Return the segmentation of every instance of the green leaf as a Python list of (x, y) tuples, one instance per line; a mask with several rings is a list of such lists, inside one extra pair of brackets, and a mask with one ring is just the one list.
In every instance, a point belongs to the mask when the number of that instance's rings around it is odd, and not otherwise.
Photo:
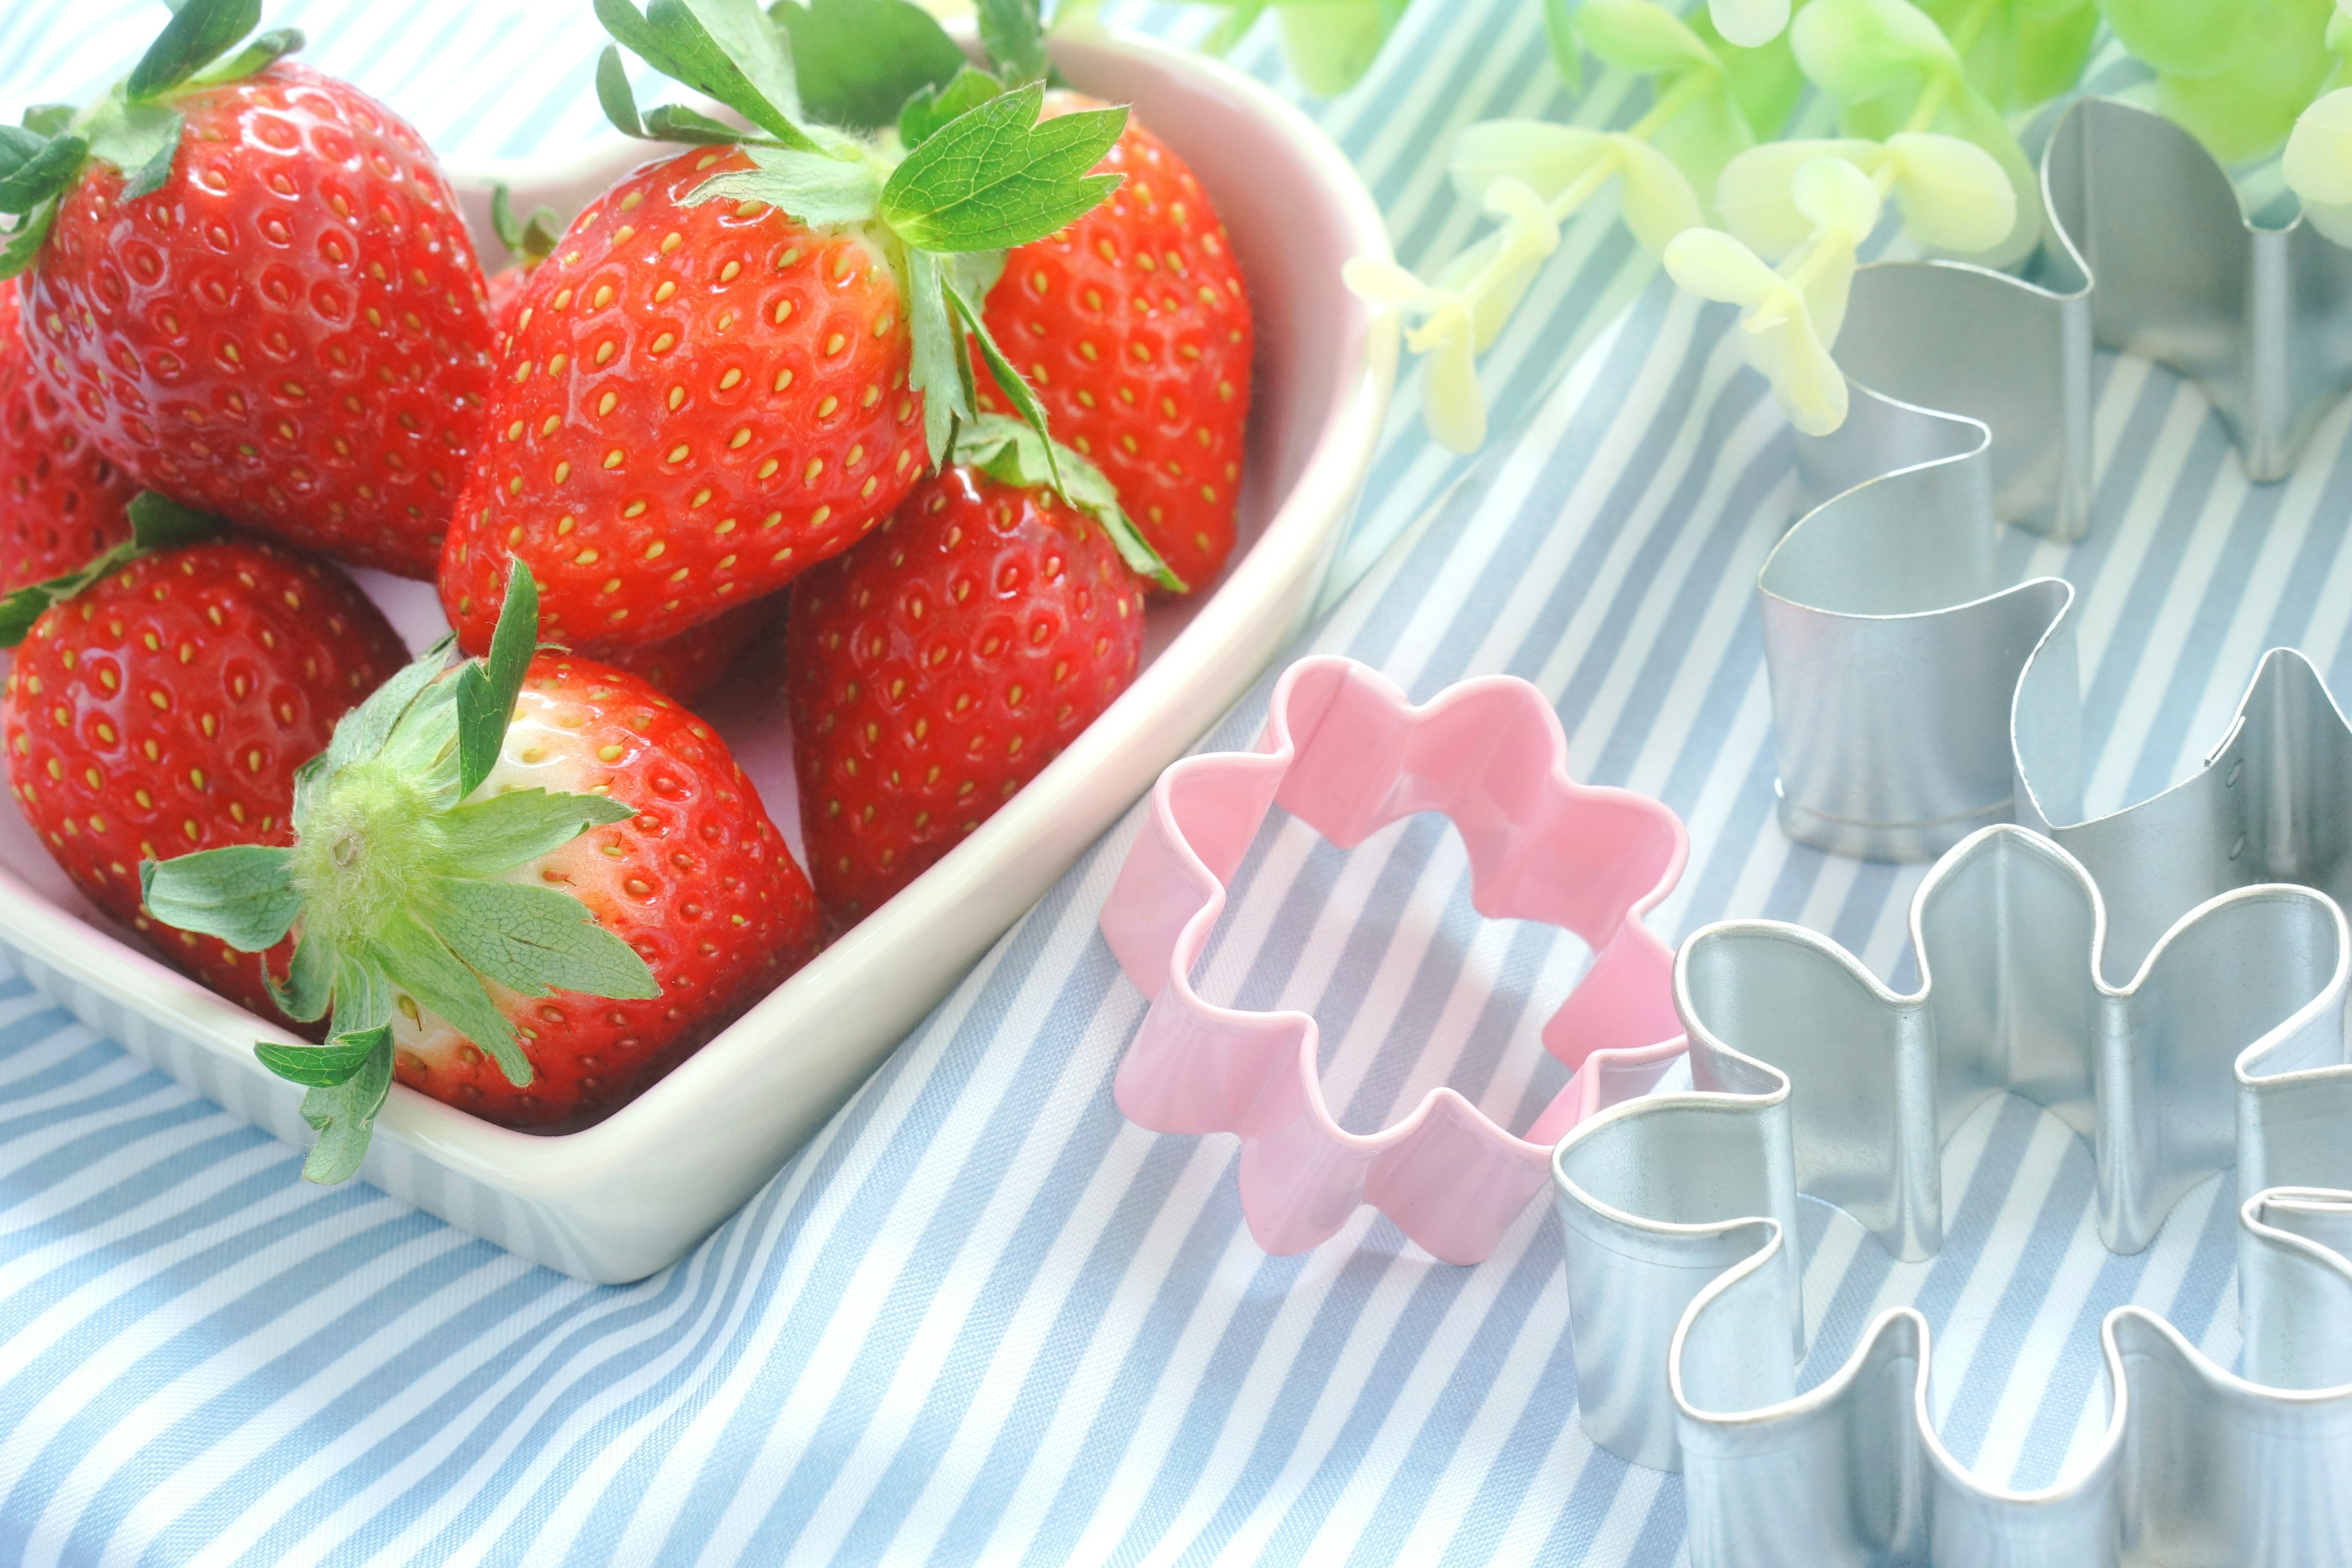
[(394, 1056), (389, 1027), (381, 1027), (353, 1037), (367, 1042), (367, 1052), (358, 1070), (338, 1086), (310, 1089), (302, 1101), (301, 1114), (320, 1133), (303, 1166), (304, 1178), (319, 1184), (335, 1184), (358, 1173), (372, 1138), (373, 1123), (385, 1101), (394, 1079)]
[(490, 221), (493, 231), (502, 246), (510, 253), (519, 250), (521, 238), (520, 224), (513, 213), (509, 188), (503, 181), (493, 183), (490, 208)]
[(27, 107), (22, 113), (21, 123), (24, 128), (46, 138), (64, 132), (69, 128), (79, 110), (72, 104), (39, 104)]
[(1169, 567), (1124, 512), (1108, 477), (1086, 458), (1055, 445), (1019, 421), (1000, 415), (982, 414), (958, 433), (953, 460), (979, 468), (1003, 483), (1024, 489), (1052, 488), (1071, 504), (1091, 514), (1101, 523), (1130, 569), (1174, 593), (1187, 592), (1187, 585)]
[(976, 406), (969, 359), (948, 301), (941, 257), (918, 248), (908, 253), (908, 307), (911, 345), (908, 385), (923, 394), (925, 431), (929, 459), (935, 467), (943, 460), (959, 418), (971, 418)]
[(727, 105), (786, 145), (814, 151), (818, 145), (793, 121), (785, 107), (795, 97), (780, 34), (749, 0), (653, 0), (642, 16), (629, 0), (594, 0), (594, 12), (611, 36), (664, 74)]
[(260, 22), (260, 0), (186, 0), (155, 38), (124, 83), (124, 92), (131, 103), (151, 101), (178, 86), (246, 38)]
[(455, 954), (492, 981), (524, 995), (541, 996), (555, 989), (618, 999), (651, 999), (661, 990), (646, 961), (616, 935), (601, 925), (577, 897), (553, 888), (446, 877), (428, 893), (431, 928)]
[(1049, 70), (1045, 32), (1038, 0), (976, 0), (977, 26), (983, 48), (1007, 82), (1016, 86), (1043, 80)]
[(456, 700), (459, 763), (458, 797), (471, 795), (497, 763), (521, 684), (537, 647), (540, 600), (534, 576), (520, 557), (509, 562), (505, 595), (487, 659), (468, 662), (459, 672)]
[(882, 189), (880, 216), (908, 245), (925, 250), (955, 251), (1008, 248), (1052, 234), (1093, 208), (1118, 185), (1119, 176), (1089, 174), (1123, 132), (1128, 115), (1123, 108), (1072, 112), (1039, 121), (1043, 88), (1034, 84), (981, 103), (931, 134), (903, 161)]
[(618, 45), (607, 45), (599, 58), (594, 75), (595, 89), (602, 110), (614, 128), (633, 139), (647, 139), (635, 106), (634, 94)]
[(624, 821), (635, 815), (634, 808), (605, 796), (532, 789), (511, 791), (453, 808), (442, 821), (450, 863), (475, 876), (487, 877), (512, 868), (567, 844), (590, 827)]
[(722, 145), (740, 143), (747, 140), (747, 132), (682, 105), (660, 105), (646, 112), (644, 119), (646, 134), (652, 140), (697, 145)]
[(960, 289), (950, 284), (946, 288), (947, 298), (965, 331), (971, 334), (996, 384), (1013, 405), (1019, 416), (1038, 437), (1049, 481), (1056, 490), (1065, 490), (1044, 406), (1030, 385), (1004, 354), (986, 327), (980, 309)]
[(8, 233), (5, 245), (0, 245), (0, 282), (14, 278), (30, 267), (40, 253), (55, 217), (58, 204), (54, 198), (35, 208)]
[(64, 134), (50, 139), (29, 156), (22, 157), (11, 172), (0, 178), (0, 213), (22, 216), (61, 193), (89, 155), (89, 143), (79, 135)]
[(389, 1026), (377, 1029), (332, 1038), (320, 1045), (288, 1046), (266, 1041), (256, 1043), (256, 1056), (277, 1077), (308, 1087), (331, 1088), (347, 1082), (363, 1067), (370, 1056), (389, 1039)]
[(1543, 16), (1546, 36), (1554, 63), (1563, 81), (1571, 91), (1580, 90), (1582, 86), (1582, 47), (1576, 31), (1571, 0), (1542, 0)]
[(376, 931), (372, 954), (394, 985), (409, 993), (496, 1060), (508, 1081), (520, 1088), (532, 1081), (532, 1068), (519, 1047), (512, 1027), (488, 995), (476, 973), (411, 913), (397, 910)]
[(754, 200), (768, 203), (806, 226), (859, 224), (875, 217), (882, 183), (871, 164), (862, 158), (850, 160), (787, 149), (755, 146), (746, 150), (756, 167), (722, 172), (709, 178), (684, 199), (688, 206), (721, 197), (733, 201)]
[(871, 132), (892, 123), (904, 105), (919, 92), (941, 89), (966, 67), (962, 52), (929, 12), (907, 0), (782, 0), (770, 14), (789, 37), (800, 98), (806, 113), (828, 124)]
[(334, 946), (313, 935), (305, 935), (298, 941), (283, 985), (264, 968), (264, 980), (273, 1002), (289, 1017), (307, 1022), (323, 1016), (331, 1001), (340, 955)]
[(0, 125), (0, 181), (13, 174), (47, 147), (50, 139), (22, 127)]
[[(384, 682), (361, 704), (344, 714), (336, 726), (327, 749), (316, 762), (322, 774), (331, 774), (352, 763), (378, 757), (400, 720), (424, 690), (432, 685), (445, 671), (455, 637), (446, 636)], [(298, 798), (297, 827), (303, 814)]]
[(225, 62), (201, 72), (190, 79), (190, 86), (213, 86), (245, 79), (282, 58), (299, 51), (308, 43), (305, 35), (299, 28), (280, 28), (262, 34)]
[(86, 124), (91, 157), (114, 164), (126, 177), (125, 200), (151, 193), (168, 179), (184, 126), (183, 115), (164, 103), (128, 103), (116, 95), (102, 101), (92, 112)]
[(1225, 14), (1202, 39), (1200, 47), (1203, 52), (1221, 57), (1228, 54), (1255, 26), (1267, 10), (1272, 0), (1237, 0), (1225, 7)]
[(216, 537), (228, 526), (222, 518), (178, 503), (154, 491), (142, 491), (135, 495), (126, 509), (132, 531), (132, 542), (142, 552), (179, 547)]
[(140, 868), (142, 903), (155, 918), (179, 929), (214, 936), (240, 952), (263, 952), (285, 939), (301, 908), (302, 899), (292, 883), (292, 851), (280, 846), (240, 845), (186, 855), (164, 861), (143, 860)]
[(1318, 97), (1333, 97), (1353, 86), (1370, 68), (1403, 9), (1403, 0), (1318, 0), (1313, 5), (1277, 5), (1276, 12), (1286, 62), (1307, 91)]
[(925, 89), (908, 100), (899, 115), (898, 127), (902, 144), (911, 150), (954, 119), (988, 100), (999, 95), (1004, 88), (995, 77), (967, 65), (961, 68), (943, 89)]

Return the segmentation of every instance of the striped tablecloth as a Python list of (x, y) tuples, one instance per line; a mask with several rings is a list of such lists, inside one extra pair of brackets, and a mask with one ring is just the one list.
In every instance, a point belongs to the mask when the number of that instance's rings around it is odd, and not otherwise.
[[(1231, 1138), (1154, 1137), (1122, 1122), (1108, 1083), (1142, 1007), (1095, 931), (1131, 826), (1112, 832), (993, 952), (800, 1159), (683, 1264), (635, 1287), (602, 1289), (539, 1270), (367, 1189), (305, 1187), (298, 1158), (75, 1026), (17, 983), (0, 994), (0, 1563), (1674, 1563), (1683, 1556), (1680, 1481), (1597, 1453), (1580, 1429), (1556, 1219), (1538, 1207), (1481, 1268), (1437, 1265), (1369, 1211), (1311, 1255), (1267, 1258), (1240, 1223)], [(1902, 915), (1920, 872), (1795, 848), (1778, 834), (1754, 578), (1795, 497), (1788, 429), (1726, 335), (1731, 318), (1664, 289), (1621, 232), (1596, 216), (1574, 226), (1524, 312), (1534, 327), (1488, 367), (1503, 434), (1474, 465), (1431, 448), (1402, 399), (1328, 615), (1305, 642), (1375, 663), (1422, 698), (1471, 672), (1516, 671), (1555, 700), (1580, 775), (1659, 794), (1692, 826), (1690, 870), (1653, 923), (1671, 936), (1727, 914), (1802, 920), (1907, 983)], [(2079, 584), (2095, 805), (2120, 804), (2178, 778), (2221, 731), (2262, 648), (2297, 643), (2346, 686), (2352, 483), (2339, 408), (2288, 482), (2251, 488), (2200, 397), (2140, 362), (2101, 363), (2097, 521), (2079, 548), (2009, 540), (2015, 572), (2062, 571)], [(1933, 1323), (1945, 1438), (1989, 1479), (2046, 1483), (2090, 1436), (2105, 1407), (2095, 1325), (2124, 1300), (2160, 1309), (2225, 1363), (2236, 1350), (2231, 1205), (2211, 1182), (2184, 1200), (2154, 1248), (2125, 1259), (2099, 1247), (2090, 1153), (2053, 1117), (2008, 1100), (1980, 1110), (1946, 1152), (1950, 1240), (1929, 1263), (1895, 1265), (1846, 1217), (1809, 1202), (1802, 1241), (1818, 1379), (1881, 1305), (1915, 1301)], [(1330, 1100), (1354, 1129), (1381, 1124), (1441, 1079), (1523, 1126), (1559, 1081), (1536, 1035), (1585, 960), (1571, 938), (1473, 913), (1459, 839), (1417, 818), (1345, 853), (1276, 822), (1251, 850), (1202, 980), (1209, 996), (1319, 1016)], [(363, 81), (453, 151), (517, 154), (593, 132), (585, 5), (445, 0), (367, 7), (326, 0), (270, 13), (311, 29), (314, 59)], [(1640, 109), (1611, 78), (1571, 102), (1549, 76), (1530, 0), (1422, 0), (1373, 78), (1316, 111), (1363, 169), (1410, 262), (1444, 258), (1475, 226), (1439, 163), (1449, 128), (1506, 111), (1618, 122)], [(23, 0), (0, 17), (0, 108), (71, 95), (115, 70), (158, 13), (126, 0)], [(1208, 742), (1245, 744), (1264, 716), (1264, 685)], [(1155, 31), (1199, 29), (1198, 10), (1113, 13)], [(1262, 31), (1239, 58), (1270, 80), (1281, 72)]]

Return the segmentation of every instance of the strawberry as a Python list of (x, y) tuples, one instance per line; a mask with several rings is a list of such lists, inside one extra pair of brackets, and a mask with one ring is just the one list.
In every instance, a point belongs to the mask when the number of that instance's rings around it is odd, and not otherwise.
[[(1036, 391), (1057, 437), (1093, 459), (1116, 486), (1123, 507), (1178, 576), (1195, 589), (1214, 582), (1233, 547), (1250, 393), (1253, 331), (1250, 302), (1223, 225), (1187, 164), (1132, 118), (1098, 168), (1128, 176), (1112, 198), (1055, 234), (1013, 249), (986, 301), (984, 321)], [(1055, 91), (1045, 102), (1047, 116), (1094, 106), (1079, 95)], [(982, 385), (991, 407), (1007, 405), (992, 383)]]
[(923, 466), (919, 400), (907, 388), (910, 338), (890, 266), (856, 235), (815, 233), (758, 204), (685, 202), (716, 173), (753, 167), (740, 150), (702, 149), (643, 169), (580, 214), (551, 258), (524, 279), (516, 329), (488, 405), (488, 427), (446, 547), (441, 580), (445, 606), (467, 647), (485, 647), (509, 554), (527, 562), (542, 585), (543, 632), (555, 641), (665, 638), (783, 584), (804, 564), (845, 549), (897, 505)]
[(493, 330), (496, 358), (504, 359), (523, 304), (524, 286), (533, 269), (545, 260), (559, 241), (558, 220), (551, 209), (543, 206), (533, 210), (526, 218), (519, 219), (512, 213), (510, 191), (503, 183), (493, 185), (490, 216), (492, 229), (511, 258), (509, 266), (487, 277), (487, 301)]
[(257, 1047), (270, 1069), (310, 1088), (303, 1112), (320, 1133), (304, 1170), (315, 1181), (338, 1181), (357, 1170), (393, 1080), (505, 1125), (553, 1132), (607, 1116), (732, 1019), (814, 952), (819, 926), (811, 889), (725, 744), (699, 720), (630, 674), (569, 655), (537, 655), (536, 590), (525, 568), (516, 568), (488, 659), (446, 668), (446, 642), (399, 672), (345, 720), (296, 783), (291, 847), (200, 853), (142, 865), (145, 898), (155, 918), (256, 952), (297, 939), (277, 996), (296, 1019), (332, 1016), (324, 1045)]
[[(524, 561), (542, 585), (547, 635), (579, 645), (662, 639), (776, 588), (853, 543), (891, 512), (977, 406), (965, 333), (991, 351), (977, 303), (994, 253), (1056, 230), (1100, 202), (1118, 181), (1088, 173), (1119, 134), (1124, 110), (1077, 111), (1040, 123), (1041, 87), (940, 99), (904, 154), (797, 118), (798, 89), (776, 25), (750, 0), (657, 4), (642, 16), (625, 0), (601, 0), (597, 15), (621, 45), (737, 112), (740, 129), (671, 105), (640, 115), (616, 47), (599, 63), (598, 91), (610, 119), (629, 134), (702, 144), (639, 171), (592, 205), (524, 284), (515, 330), (494, 379), (483, 437), (442, 561), (443, 602), (465, 647), (485, 647), (509, 559)], [(1017, 390), (1020, 379), (1001, 358), (989, 362)], [(1034, 399), (1013, 403), (1043, 428)]]
[(872, 910), (969, 835), (1074, 739), (1133, 679), (1142, 647), (1144, 584), (1134, 567), (1160, 572), (1097, 470), (1071, 453), (1059, 455), (1075, 502), (1050, 489), (1043, 443), (1011, 419), (985, 416), (959, 437), (953, 464), (921, 484), (869, 542), (795, 583), (787, 635), (786, 680), (805, 844), (821, 901), (844, 924)]
[(750, 603), (659, 642), (641, 645), (612, 645), (583, 650), (583, 656), (635, 674), (677, 702), (691, 704), (723, 680), (751, 647), (771, 630), (782, 605), (776, 598)]
[(337, 721), (404, 662), (404, 650), (380, 610), (338, 571), (258, 540), (230, 538), (141, 552), (175, 539), (185, 516), (149, 495), (132, 504), (144, 542), (110, 551), (78, 577), (22, 591), (0, 606), (5, 641), (18, 644), (0, 706), (11, 789), (31, 825), (77, 888), (103, 911), (149, 935), (163, 953), (214, 989), (264, 1015), (273, 1014), (257, 959), (191, 933), (158, 931), (142, 910), (137, 866), (160, 853), (290, 842), (297, 769), (324, 746)]
[(206, 70), (252, 21), (254, 0), (187, 0), (123, 84), (41, 141), (23, 134), (0, 153), (19, 160), (0, 209), (25, 212), (0, 270), (30, 267), (26, 312), (37, 377), (76, 411), (95, 444), (140, 482), (177, 500), (354, 562), (416, 577), (432, 574), (480, 416), (491, 338), (483, 280), (448, 184), (415, 132), (355, 88), (279, 58), (300, 36), (267, 34), (217, 69)]
[(0, 281), (0, 594), (70, 572), (130, 534), (126, 506), (137, 488), (89, 444), (47, 389), (31, 378), (19, 322), (19, 289)]

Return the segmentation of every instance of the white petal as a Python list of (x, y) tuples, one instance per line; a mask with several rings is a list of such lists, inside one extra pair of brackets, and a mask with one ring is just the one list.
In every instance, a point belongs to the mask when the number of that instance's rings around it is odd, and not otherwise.
[(1727, 233), (1703, 227), (1684, 230), (1664, 247), (1661, 258), (1667, 271), (1678, 287), (1702, 297), (1751, 308), (1787, 291), (1787, 285), (1759, 258)]
[(1496, 179), (1517, 178), (1547, 198), (1558, 195), (1601, 154), (1607, 141), (1604, 133), (1582, 128), (1531, 120), (1501, 120), (1471, 124), (1455, 135), (1449, 162), (1450, 177), (1458, 194), (1471, 199), (1482, 199)]
[(1795, 207), (1819, 229), (1833, 230), (1859, 239), (1866, 237), (1876, 225), (1881, 208), (1881, 200), (1870, 176), (1843, 158), (1827, 156), (1811, 159), (1795, 169), (1791, 182), (1791, 198)]
[(1957, 137), (1906, 132), (1888, 138), (1885, 145), (1896, 168), (1895, 191), (1907, 231), (1924, 246), (1959, 253), (1982, 252), (1999, 245), (2009, 237), (2017, 220), (2017, 195), (2005, 171), (1987, 151)]
[(1348, 260), (1342, 269), (1342, 281), (1350, 291), (1369, 302), (1391, 309), (1409, 309), (1428, 307), (1433, 290), (1414, 274), (1391, 260), (1358, 256)]
[(1883, 153), (1878, 143), (1856, 139), (1803, 139), (1765, 143), (1738, 154), (1725, 167), (1717, 184), (1717, 205), (1727, 227), (1763, 257), (1775, 260), (1801, 246), (1813, 231), (1813, 223), (1797, 208), (1791, 189), (1797, 169), (1818, 156), (1839, 158), (1873, 171)]
[(2314, 205), (2338, 205), (2352, 202), (2352, 88), (2344, 88), (2323, 96), (2305, 109), (2295, 123), (2281, 160), (2281, 174), (2307, 207)]
[(1717, 32), (1728, 42), (1747, 48), (1760, 46), (1777, 37), (1788, 25), (1790, 10), (1789, 0), (1709, 0), (1709, 14)]
[(1620, 156), (1621, 209), (1625, 223), (1646, 250), (1658, 255), (1676, 235), (1704, 221), (1698, 197), (1678, 167), (1663, 153), (1643, 141), (1619, 133), (1611, 139)]

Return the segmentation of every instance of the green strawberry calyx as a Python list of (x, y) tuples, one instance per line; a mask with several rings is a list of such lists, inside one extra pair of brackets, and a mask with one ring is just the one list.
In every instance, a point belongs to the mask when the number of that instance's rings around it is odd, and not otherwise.
[(99, 553), (79, 570), (22, 586), (0, 599), (0, 647), (12, 648), (18, 645), (47, 609), (76, 596), (140, 556), (188, 544), (215, 536), (226, 526), (220, 519), (185, 507), (152, 491), (141, 491), (127, 506), (131, 535)]
[(1041, 436), (1023, 422), (1004, 416), (983, 413), (959, 427), (950, 461), (982, 471), (1000, 482), (1019, 489), (1049, 488), (1074, 507), (1094, 517), (1102, 526), (1129, 569), (1173, 594), (1186, 593), (1188, 585), (1171, 570), (1120, 507), (1114, 484), (1091, 460)]
[[(979, 307), (1010, 248), (1055, 233), (1107, 199), (1122, 177), (1091, 173), (1126, 128), (1127, 110), (1114, 107), (1043, 118), (1043, 43), (1028, 0), (990, 0), (992, 43), (1034, 58), (1035, 76), (1006, 68), (1007, 79), (972, 68), (937, 25), (905, 0), (783, 0), (772, 18), (751, 0), (651, 0), (641, 14), (631, 0), (594, 0), (597, 16), (615, 41), (600, 60), (596, 86), (607, 116), (623, 132), (649, 139), (740, 145), (755, 167), (724, 171), (705, 181), (686, 200), (761, 201), (807, 226), (857, 230), (879, 241), (898, 266), (912, 341), (908, 384), (923, 394), (926, 442), (934, 466), (946, 459), (959, 426), (977, 416), (977, 391), (966, 338), (972, 339), (1019, 416), (1043, 439), (1051, 439), (1043, 405), (987, 331)], [(619, 48), (740, 116), (740, 128), (676, 104), (639, 113)], [(802, 96), (805, 85), (817, 107), (844, 124), (831, 125)]]
[(19, 126), (0, 126), (0, 212), (15, 221), (0, 237), (0, 279), (15, 276), (33, 264), (54, 220), (57, 205), (91, 159), (111, 163), (126, 177), (121, 200), (137, 200), (160, 189), (170, 179), (184, 129), (184, 117), (174, 102), (186, 94), (247, 78), (304, 46), (299, 29), (278, 29), (254, 36), (260, 20), (261, 0), (175, 0), (171, 17), (129, 75), (87, 108), (44, 104), (26, 110)]
[(542, 205), (519, 219), (514, 213), (510, 190), (504, 183), (495, 183), (493, 186), (489, 217), (494, 233), (515, 263), (527, 269), (535, 267), (553, 253), (562, 233), (561, 220), (552, 209)]
[(303, 1169), (312, 1182), (336, 1184), (358, 1171), (394, 1078), (393, 1018), (429, 1009), (488, 1053), (512, 1085), (528, 1086), (534, 1072), (491, 989), (534, 998), (560, 990), (617, 999), (651, 999), (661, 990), (646, 963), (567, 890), (502, 878), (594, 827), (631, 818), (634, 808), (600, 795), (512, 788), (484, 795), (537, 644), (538, 589), (527, 567), (514, 563), (488, 656), (450, 667), (446, 637), (341, 719), (327, 749), (296, 773), (291, 846), (234, 846), (140, 865), (143, 901), (153, 918), (248, 952), (265, 952), (292, 934), (297, 942), (285, 980), (266, 974), (274, 1001), (295, 1020), (331, 1019), (322, 1045), (257, 1044), (257, 1056), (274, 1074), (307, 1088), (301, 1113), (319, 1134)]

